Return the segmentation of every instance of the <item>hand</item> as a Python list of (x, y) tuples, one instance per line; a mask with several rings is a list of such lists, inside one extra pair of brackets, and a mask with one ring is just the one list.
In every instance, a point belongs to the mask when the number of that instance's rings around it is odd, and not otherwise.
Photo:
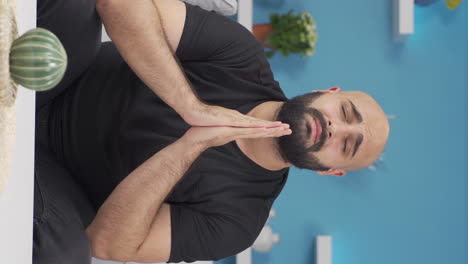
[(192, 127), (184, 134), (183, 139), (189, 142), (193, 146), (200, 146), (205, 149), (226, 144), (234, 140), (245, 138), (259, 138), (278, 137), (291, 134), (292, 132), (288, 124), (284, 124), (278, 127), (268, 128), (263, 127), (261, 128), (250, 128), (228, 127)]
[(181, 114), (183, 119), (189, 124), (193, 126), (220, 126), (243, 127), (248, 127), (252, 128), (261, 127), (277, 127), (282, 125), (282, 122), (278, 121), (267, 121), (244, 115), (237, 111), (218, 106), (207, 105), (199, 101), (190, 106)]

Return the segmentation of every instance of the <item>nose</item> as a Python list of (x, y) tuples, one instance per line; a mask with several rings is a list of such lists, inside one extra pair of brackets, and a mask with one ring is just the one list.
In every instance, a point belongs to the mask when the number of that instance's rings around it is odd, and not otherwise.
[(352, 133), (356, 133), (360, 131), (358, 125), (349, 124), (344, 122), (338, 121), (327, 120), (327, 129), (326, 129), (328, 136), (327, 134), (327, 139), (331, 139), (334, 137), (341, 135), (348, 135)]

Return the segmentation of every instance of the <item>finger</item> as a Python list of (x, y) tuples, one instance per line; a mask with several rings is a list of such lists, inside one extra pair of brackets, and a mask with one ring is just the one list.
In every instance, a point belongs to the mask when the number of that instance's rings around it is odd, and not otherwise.
[(267, 128), (271, 128), (278, 127), (282, 125), (282, 122), (278, 121), (267, 121), (249, 117), (250, 118), (244, 118), (244, 120), (240, 120), (236, 122), (234, 122), (236, 127), (244, 127), (259, 128), (263, 127)]
[(290, 128), (281, 126), (282, 127), (272, 128), (264, 128), (266, 129), (262, 132), (264, 133), (259, 133), (259, 137), (277, 137), (286, 135), (290, 135), (292, 132), (292, 130)]
[(291, 129), (287, 128), (280, 127), (277, 127), (273, 128), (238, 128), (232, 132), (235, 134), (233, 136), (237, 138), (259, 138), (274, 137), (278, 137), (282, 136), (289, 135), (292, 133)]
[(276, 128), (257, 127), (255, 128), (237, 128), (236, 131), (236, 135), (248, 136), (259, 135), (264, 134), (269, 132), (269, 130), (276, 129)]
[(243, 114), (235, 110), (230, 109), (226, 109), (219, 107), (215, 106), (210, 108), (212, 113), (216, 118), (218, 120), (217, 125), (237, 127), (249, 127), (253, 128), (262, 127), (277, 127), (282, 125), (282, 121), (271, 121), (263, 120), (246, 115)]
[(230, 137), (239, 138), (251, 138), (260, 137), (269, 133), (273, 130), (279, 129), (281, 127), (271, 128), (260, 127), (258, 128), (249, 128), (235, 127), (231, 127), (229, 132), (230, 136)]
[(288, 128), (289, 129), (284, 129), (268, 134), (270, 135), (265, 135), (265, 137), (269, 137), (267, 136), (274, 137), (278, 137), (290, 135), (292, 134), (292, 130)]
[(286, 132), (267, 133), (263, 133), (247, 135), (242, 135), (237, 138), (247, 138), (252, 139), (265, 138), (280, 137), (289, 135), (293, 132), (289, 131), (284, 131)]
[(279, 128), (274, 130), (270, 130), (265, 133), (262, 137), (279, 137), (287, 135), (290, 135), (292, 132), (292, 130), (288, 128), (281, 127)]
[(246, 115), (243, 114), (235, 110), (225, 108), (217, 106), (207, 106), (203, 111), (204, 121), (199, 124), (195, 123), (190, 123), (191, 125), (196, 126), (219, 126), (242, 127), (248, 127), (253, 128), (266, 127), (268, 128), (273, 127), (277, 127), (282, 125), (282, 121), (271, 121), (263, 120)]
[(256, 127), (263, 127), (270, 128), (277, 127), (282, 125), (282, 122), (280, 121), (271, 121), (255, 120), (257, 121), (253, 121), (253, 126)]
[(268, 128), (281, 126), (283, 123), (280, 121), (271, 121), (263, 120), (248, 116), (243, 115), (239, 113), (236, 113), (238, 119), (233, 123), (237, 124), (234, 126), (241, 127), (251, 127), (255, 128), (260, 127), (266, 127)]

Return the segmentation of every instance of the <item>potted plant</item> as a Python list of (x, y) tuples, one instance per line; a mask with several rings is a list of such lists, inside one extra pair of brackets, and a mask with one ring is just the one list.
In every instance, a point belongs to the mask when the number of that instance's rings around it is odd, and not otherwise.
[(315, 44), (317, 40), (316, 24), (310, 14), (306, 12), (297, 15), (290, 11), (285, 14), (270, 14), (270, 24), (264, 24), (254, 25), (253, 32), (257, 39), (263, 43), (265, 47), (271, 49), (265, 53), (270, 58), (277, 52), (282, 55), (287, 56), (292, 53), (302, 54), (302, 58), (313, 55), (315, 50)]

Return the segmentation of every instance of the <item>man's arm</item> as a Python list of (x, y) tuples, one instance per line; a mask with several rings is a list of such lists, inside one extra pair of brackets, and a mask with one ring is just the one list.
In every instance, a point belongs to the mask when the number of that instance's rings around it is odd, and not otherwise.
[(94, 257), (118, 261), (155, 262), (168, 261), (171, 248), (171, 233), (169, 205), (163, 203), (166, 197), (192, 164), (203, 151), (210, 147), (222, 145), (237, 139), (244, 138), (278, 137), (292, 133), (287, 125), (274, 128), (245, 128), (223, 127), (193, 127), (187, 131), (183, 137), (154, 155), (127, 176), (115, 189), (101, 207), (92, 223), (87, 227), (86, 232), (90, 240)]
[(126, 177), (116, 188), (98, 211), (97, 215), (86, 231), (90, 239), (94, 256), (103, 259), (109, 259), (121, 261), (135, 261), (131, 258), (139, 251), (142, 243), (148, 234), (154, 219), (159, 219), (159, 226), (167, 226), (158, 232), (161, 239), (153, 247), (160, 249), (155, 252), (158, 257), (157, 261), (165, 261), (169, 258), (170, 248), (170, 220), (167, 205), (163, 205), (163, 201), (193, 162), (205, 149), (200, 145), (194, 145), (189, 147), (186, 138), (182, 138), (151, 157)]
[(120, 0), (97, 0), (97, 9), (105, 25), (106, 29), (122, 56), (136, 74), (166, 103), (179, 113), (186, 122), (194, 126), (212, 126), (216, 125), (223, 126), (229, 125), (243, 127), (271, 127), (278, 126), (282, 122), (272, 122), (260, 120), (243, 115), (236, 111), (216, 106), (206, 105), (199, 100), (181, 69), (174, 55), (181, 37), (185, 20), (186, 9), (184, 3), (176, 0), (140, 0), (136, 1)]
[[(184, 4), (180, 1), (168, 0), (142, 0), (134, 1), (120, 0), (97, 0), (97, 9), (105, 25), (107, 31), (124, 59), (140, 78), (163, 100), (178, 112), (186, 112), (185, 108), (193, 105), (198, 101), (190, 85), (187, 81), (176, 60), (173, 53), (177, 48), (182, 33), (186, 11)], [(166, 16), (165, 28), (168, 34), (164, 33), (159, 9), (170, 16)]]

